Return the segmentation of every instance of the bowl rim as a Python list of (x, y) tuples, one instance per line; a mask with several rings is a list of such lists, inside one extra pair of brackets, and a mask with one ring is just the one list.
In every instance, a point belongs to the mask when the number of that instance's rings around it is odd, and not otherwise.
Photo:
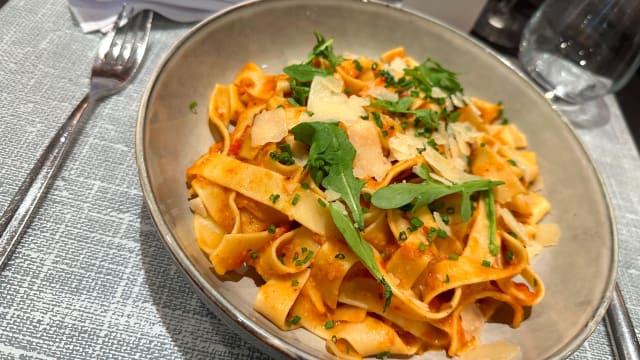
[[(232, 310), (233, 304), (216, 291), (193, 265), (166, 223), (156, 201), (150, 182), (146, 161), (145, 146), (145, 133), (147, 112), (150, 98), (156, 87), (156, 83), (170, 60), (195, 34), (221, 18), (271, 0), (249, 0), (229, 7), (211, 15), (190, 28), (187, 32), (180, 36), (165, 53), (157, 65), (148, 81), (141, 99), (136, 121), (135, 134), (135, 156), (138, 176), (144, 200), (153, 222), (164, 244), (178, 267), (208, 307), (228, 326), (237, 331), (244, 331), (252, 336), (242, 338), (274, 357), (307, 358), (311, 355), (279, 338), (273, 336), (240, 312)], [(556, 115), (562, 122), (588, 161), (588, 166), (597, 179), (607, 210), (612, 249), (607, 283), (601, 300), (587, 324), (562, 348), (550, 355), (548, 359), (561, 359), (566, 358), (576, 351), (597, 328), (610, 304), (616, 282), (618, 263), (618, 242), (617, 229), (612, 206), (606, 185), (591, 156), (565, 116), (559, 110), (525, 74), (519, 67), (471, 36), (445, 23), (426, 14), (403, 7), (395, 6), (380, 0), (348, 0), (352, 3), (359, 3), (363, 6), (383, 6), (432, 23), (462, 38), (471, 45), (479, 48), (491, 57), (495, 58), (513, 74), (522, 80), (539, 96), (543, 97)], [(290, 0), (275, 0), (283, 2), (293, 2)], [(305, 0), (310, 4), (314, 0)]]

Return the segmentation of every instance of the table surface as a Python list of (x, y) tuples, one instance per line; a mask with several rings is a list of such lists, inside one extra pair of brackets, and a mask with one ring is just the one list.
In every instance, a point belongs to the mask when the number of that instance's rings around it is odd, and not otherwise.
[[(101, 103), (88, 121), (7, 267), (0, 275), (0, 359), (175, 358), (261, 359), (267, 357), (231, 331), (203, 305), (174, 264), (153, 226), (139, 187), (134, 156), (134, 130), (137, 109), (145, 86), (163, 53), (188, 29), (188, 25), (174, 24), (157, 17), (154, 22), (148, 57), (138, 76), (125, 90)], [(0, 9), (0, 200), (0, 211), (4, 209), (48, 141), (86, 91), (91, 64), (100, 36), (83, 34), (74, 22), (64, 0), (12, 0)], [(609, 115), (575, 129), (587, 148), (603, 178), (615, 212), (620, 249), (618, 280), (638, 333), (640, 326), (640, 238), (640, 161), (637, 150), (614, 97), (609, 96), (600, 104)], [(604, 326), (600, 325), (571, 359), (599, 359), (614, 357)]]

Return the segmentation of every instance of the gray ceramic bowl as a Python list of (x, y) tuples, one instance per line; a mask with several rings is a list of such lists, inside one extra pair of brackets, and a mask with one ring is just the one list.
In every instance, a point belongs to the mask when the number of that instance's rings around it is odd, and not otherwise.
[[(599, 323), (609, 302), (616, 271), (617, 249), (613, 223), (607, 199), (598, 175), (584, 149), (564, 119), (527, 80), (484, 47), (466, 36), (438, 22), (417, 14), (373, 2), (338, 0), (268, 0), (248, 3), (213, 16), (193, 28), (167, 54), (148, 85), (139, 113), (136, 138), (136, 155), (143, 192), (152, 216), (163, 240), (178, 265), (209, 307), (250, 340), (272, 355), (296, 358), (329, 358), (322, 341), (303, 330), (283, 332), (252, 310), (256, 289), (253, 281), (246, 279), (221, 279), (212, 273), (208, 259), (198, 248), (193, 236), (185, 182), (185, 169), (215, 141), (207, 125), (206, 105), (214, 83), (229, 83), (245, 62), (254, 61), (271, 73), (277, 73), (292, 60), (303, 58), (314, 44), (313, 32), (317, 31), (335, 39), (336, 52), (348, 51), (376, 57), (387, 49), (401, 45), (416, 59), (433, 58), (458, 72), (466, 93), (505, 103), (507, 116), (528, 135), (530, 146), (537, 153), (545, 184), (544, 193), (555, 206), (546, 221), (558, 223), (563, 231), (559, 245), (546, 251), (534, 260), (534, 266), (546, 283), (547, 293), (543, 302), (534, 308), (529, 319), (515, 330), (505, 325), (490, 324), (484, 328), (483, 342), (501, 339), (518, 344), (526, 359), (563, 358), (577, 349)], [(200, 103), (200, 110), (195, 114), (188, 109), (192, 101)]]

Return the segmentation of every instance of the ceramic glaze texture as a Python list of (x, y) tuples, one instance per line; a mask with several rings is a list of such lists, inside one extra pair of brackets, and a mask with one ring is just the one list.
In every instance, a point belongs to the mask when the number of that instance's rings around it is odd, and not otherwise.
[[(211, 308), (272, 355), (305, 358), (330, 358), (321, 340), (303, 330), (282, 332), (252, 309), (257, 289), (253, 280), (237, 276), (217, 277), (210, 269), (209, 261), (197, 246), (191, 228), (192, 217), (188, 204), (184, 170), (216, 140), (208, 125), (207, 105), (214, 83), (229, 83), (247, 61), (253, 61), (270, 73), (280, 73), (282, 68), (293, 61), (303, 59), (314, 44), (313, 32), (318, 31), (334, 39), (336, 52), (348, 52), (375, 57), (393, 47), (404, 46), (410, 56), (419, 60), (432, 58), (458, 73), (466, 94), (504, 103), (507, 117), (527, 135), (530, 149), (536, 152), (545, 184), (544, 192), (554, 207), (545, 221), (558, 223), (562, 232), (560, 243), (533, 260), (533, 266), (545, 282), (547, 294), (542, 303), (533, 308), (531, 315), (517, 330), (502, 324), (487, 324), (482, 337), (483, 342), (505, 340), (519, 345), (525, 358), (540, 359), (565, 357), (577, 348), (596, 327), (607, 306), (615, 275), (617, 248), (611, 212), (600, 179), (585, 151), (563, 118), (529, 82), (486, 49), (465, 36), (437, 22), (410, 12), (376, 3), (344, 0), (312, 1), (273, 0), (254, 2), (237, 7), (205, 20), (181, 39), (167, 55), (149, 84), (139, 112), (136, 139), (137, 158), (142, 187), (150, 211), (167, 247), (196, 289)], [(188, 106), (195, 101), (200, 105), (194, 113)]]

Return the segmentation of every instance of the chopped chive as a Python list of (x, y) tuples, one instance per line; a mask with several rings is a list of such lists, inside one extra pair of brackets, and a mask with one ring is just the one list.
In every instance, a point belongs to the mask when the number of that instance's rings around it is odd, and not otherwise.
[(447, 232), (445, 230), (441, 229), (437, 229), (436, 234), (437, 237), (442, 239), (446, 239), (447, 237)]
[(280, 196), (279, 194), (270, 194), (269, 196), (269, 200), (274, 204), (279, 200)]
[(255, 251), (252, 251), (250, 254), (250, 258), (256, 260), (259, 254), (259, 253)]
[(296, 325), (300, 322), (301, 318), (299, 315), (296, 315), (291, 318), (291, 319), (287, 321), (287, 325), (289, 326)]
[(390, 351), (386, 351), (378, 353), (375, 355), (376, 359), (383, 359), (387, 358), (390, 354)]
[(516, 166), (517, 166), (517, 165), (516, 161), (512, 159), (509, 159), (507, 160), (511, 165)]
[(398, 240), (403, 241), (407, 240), (408, 238), (408, 236), (406, 232), (404, 231), (400, 231), (399, 235), (398, 236)]
[(306, 247), (301, 247), (301, 251), (303, 254), (307, 252), (308, 250), (308, 248)]
[(374, 62), (373, 64), (372, 62), (371, 68), (372, 70), (376, 70), (378, 67), (378, 63)]
[(534, 278), (533, 281), (533, 286), (536, 287), (538, 286), (538, 283), (536, 278)]
[(192, 113), (196, 114), (197, 112), (198, 103), (196, 101), (192, 101), (189, 105), (189, 109)]
[(481, 264), (481, 265), (485, 267), (489, 267), (491, 266), (491, 262), (487, 260), (483, 260)]
[(382, 130), (381, 133), (383, 137), (387, 137), (388, 135), (388, 131), (386, 130)]
[(293, 261), (295, 261), (299, 259), (299, 255), (298, 252), (295, 252), (292, 258)]
[(353, 64), (354, 63), (356, 70), (361, 71), (359, 72), (363, 71), (363, 67), (360, 62), (356, 59), (352, 60)]
[(439, 229), (434, 228), (430, 228), (427, 233), (427, 240), (431, 243), (436, 235), (438, 230)]
[(442, 215), (441, 218), (444, 224), (448, 225), (450, 221), (450, 218), (446, 215)]
[(292, 200), (291, 204), (295, 206), (298, 202), (300, 198), (300, 195), (299, 194), (295, 194)]
[(291, 285), (294, 287), (298, 286), (299, 285), (299, 281), (296, 279), (292, 279), (291, 281)]
[(296, 266), (300, 266), (304, 265), (310, 261), (313, 256), (314, 252), (312, 251), (308, 251), (306, 254), (305, 258), (301, 260), (296, 260), (295, 263)]
[(305, 182), (303, 182), (300, 184), (301, 188), (305, 189), (305, 190), (310, 188), (309, 184)]
[(515, 255), (513, 251), (510, 248), (508, 251), (507, 249), (505, 256), (508, 261), (512, 261), (513, 260)]
[(427, 245), (425, 243), (421, 242), (418, 246), (418, 250), (422, 252), (424, 252), (426, 249)]
[(448, 274), (445, 275), (445, 280), (444, 278), (443, 283), (448, 283), (450, 282), (450, 278)]
[(343, 259), (345, 259), (345, 255), (342, 253), (337, 253), (334, 257), (334, 258), (342, 260)]
[(360, 118), (364, 120), (368, 120), (369, 118), (369, 114), (364, 114), (366, 115), (361, 115)]
[(519, 238), (518, 237), (516, 233), (512, 231), (509, 231), (508, 234), (515, 239)]
[(318, 204), (324, 208), (326, 208), (327, 205), (326, 204), (322, 199), (318, 198), (317, 200)]
[(412, 217), (410, 220), (411, 226), (413, 229), (416, 229), (423, 225), (424, 225), (423, 221), (416, 217)]
[(287, 101), (293, 106), (297, 107), (302, 106), (293, 98), (287, 98)]
[(509, 123), (509, 119), (505, 117), (501, 120), (501, 124), (504, 125), (505, 125)]
[(331, 338), (332, 343), (336, 344), (338, 340), (337, 336), (335, 335), (334, 334)]
[(454, 261), (459, 259), (459, 256), (456, 254), (449, 254), (448, 257), (449, 260), (454, 260)]
[(326, 329), (331, 329), (333, 328), (335, 324), (333, 320), (329, 320), (325, 322), (324, 327)]
[(274, 224), (269, 224), (267, 229), (268, 233), (273, 234), (275, 234), (276, 230), (276, 228)]
[(306, 111), (305, 113), (310, 117), (314, 115), (315, 114), (311, 111)]

